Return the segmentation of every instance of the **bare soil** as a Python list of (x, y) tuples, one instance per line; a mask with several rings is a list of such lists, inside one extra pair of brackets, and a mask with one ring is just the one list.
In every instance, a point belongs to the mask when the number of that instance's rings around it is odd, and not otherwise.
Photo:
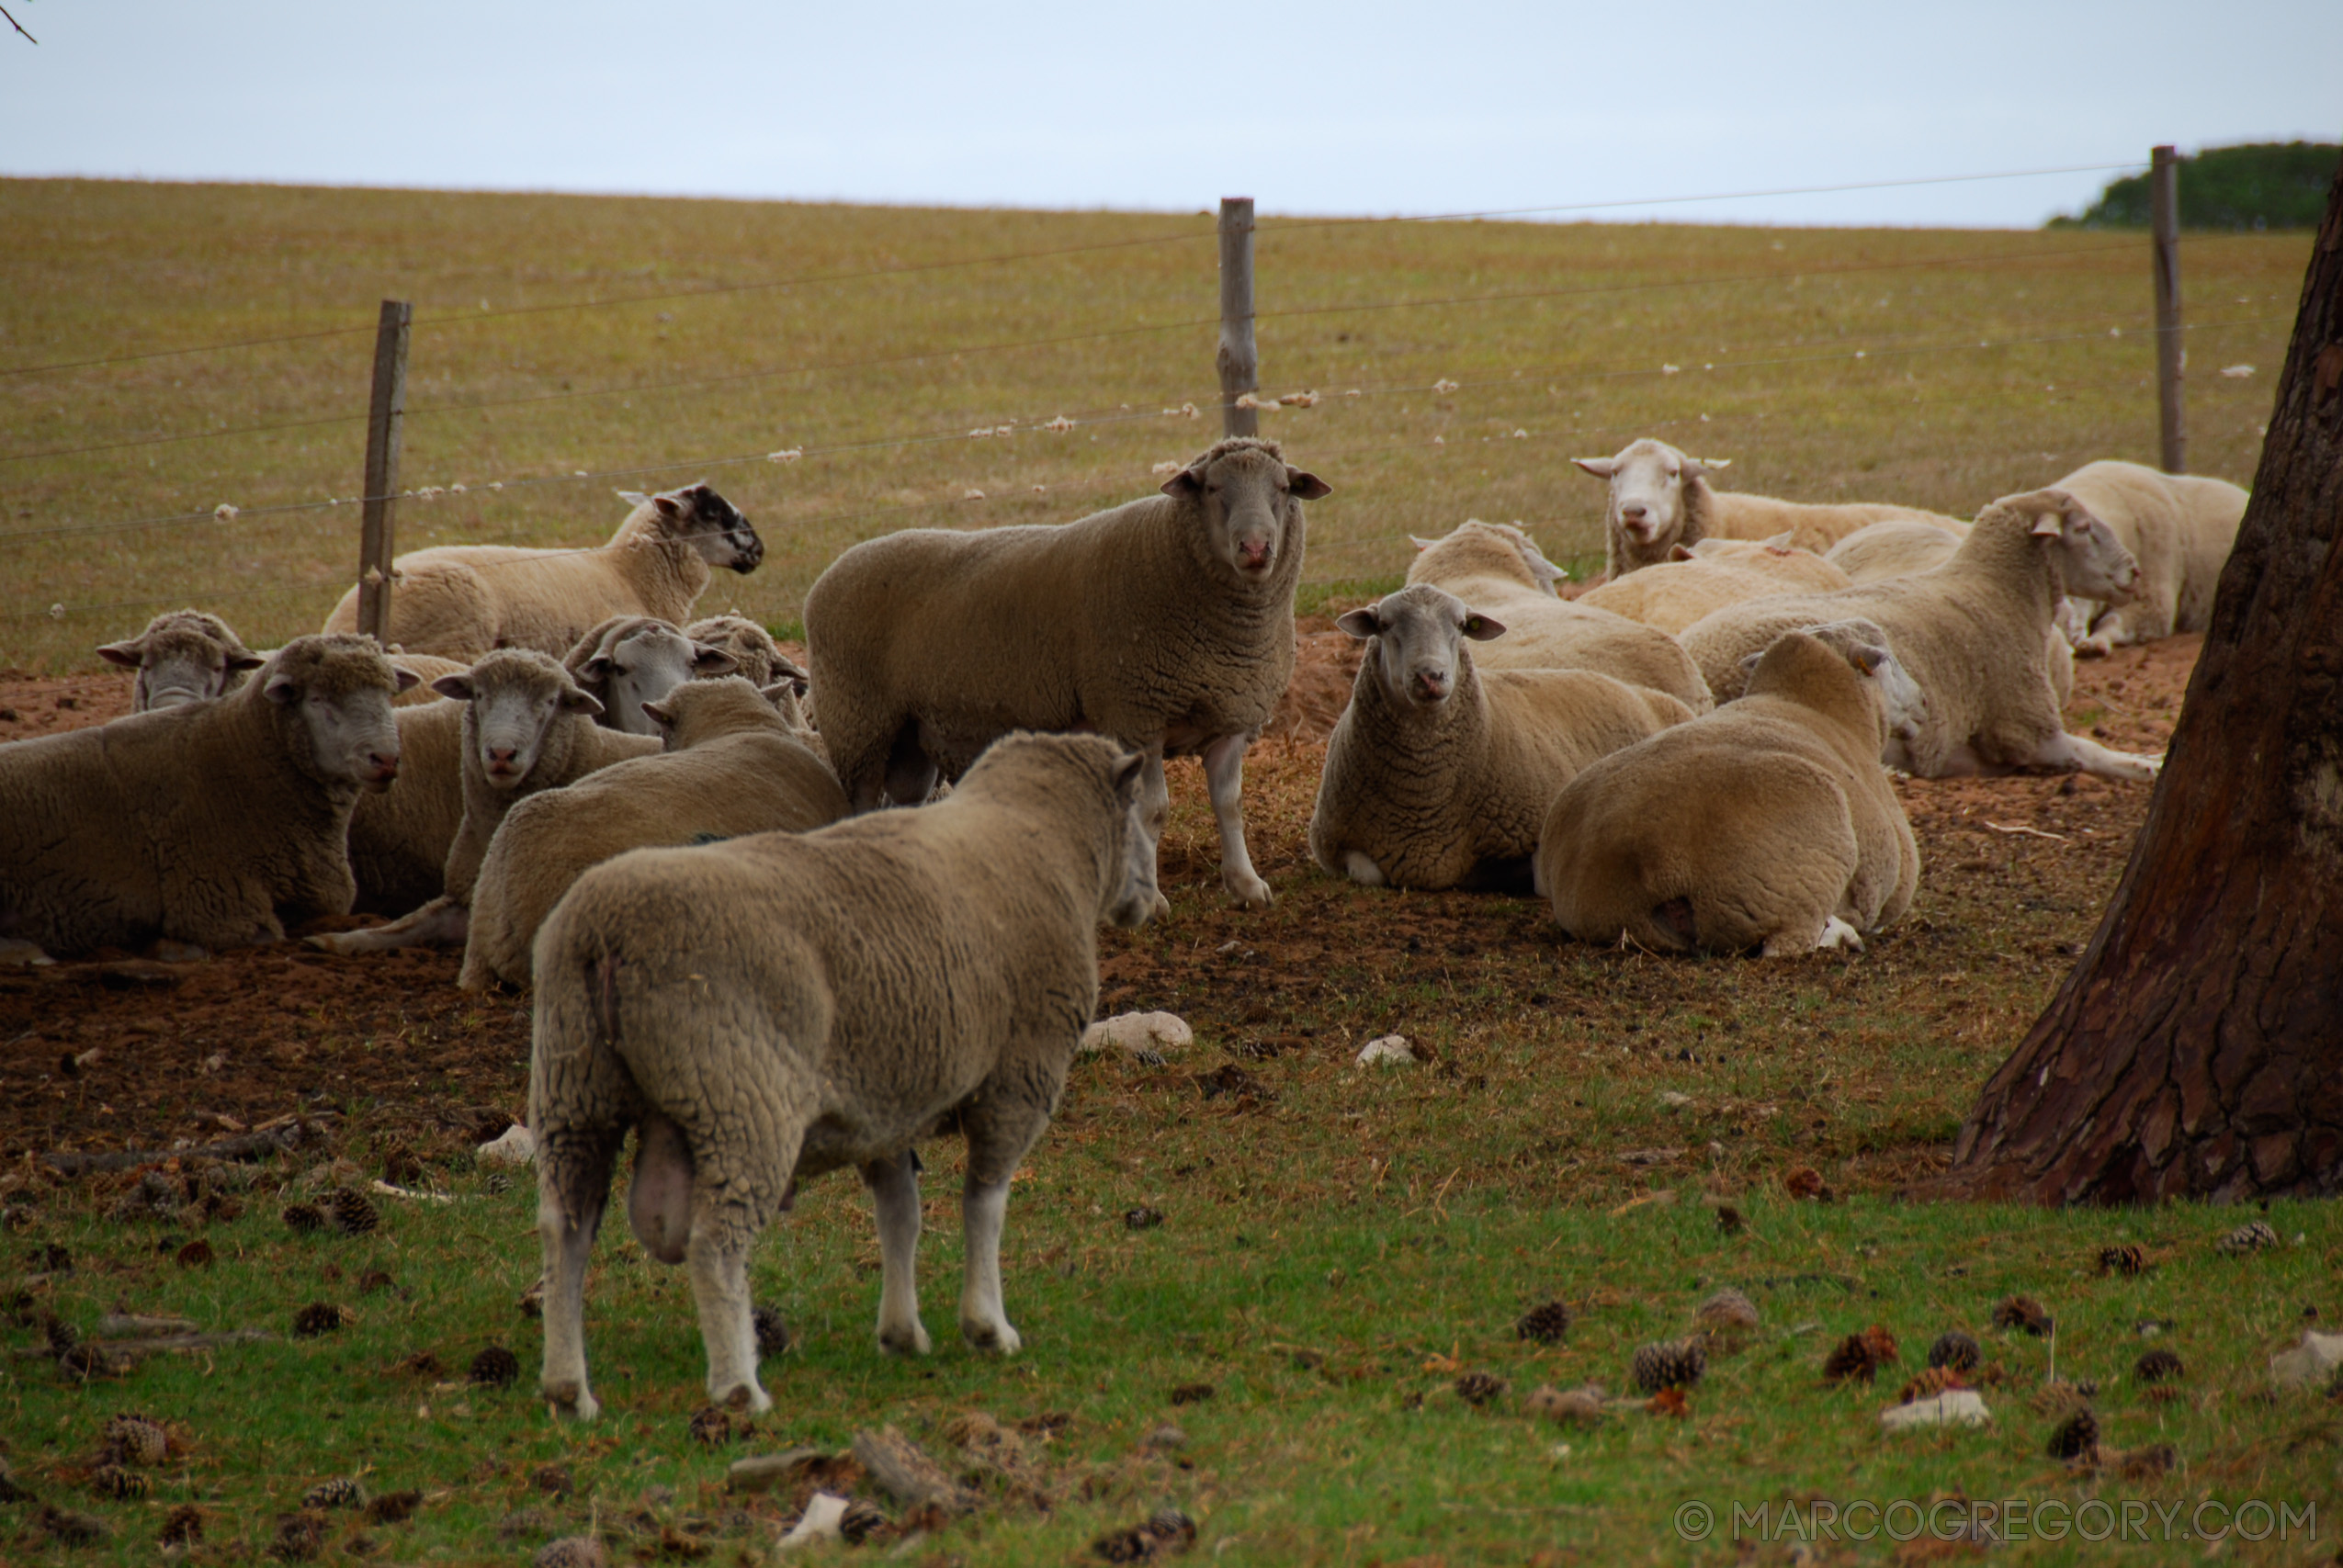
[[(1761, 1017), (1823, 976), (1835, 1004), (1899, 1007), (1975, 1043), (1975, 1077), (1990, 1070), (2090, 937), (2146, 810), (2148, 788), (2081, 777), (1903, 782), (1898, 789), (1923, 850), (1923, 890), (1911, 916), (1853, 960), (1670, 964), (1569, 945), (1538, 905), (1510, 898), (1372, 893), (1333, 881), (1309, 864), (1305, 837), (1325, 741), (1356, 671), (1358, 647), (1321, 617), (1309, 619), (1293, 692), (1247, 766), (1250, 842), (1280, 902), (1265, 916), (1228, 909), (1217, 894), (1217, 840), (1194, 763), (1176, 764), (1162, 874), (1180, 908), (1170, 921), (1104, 943), (1102, 1010), (1168, 1006), (1245, 1060), (1287, 1049), (1332, 1061), (1362, 1030), (1380, 1023), (1436, 1033), (1417, 982), (1445, 982), (1455, 1022), (1548, 1011), (1655, 1039), (1688, 1010)], [(289, 1115), (447, 1148), (522, 1111), (529, 1040), (526, 998), (458, 991), (455, 952), (342, 959), (291, 943), (171, 964), (122, 953), (43, 968), (0, 967), (0, 1159), (64, 1149), (161, 1149), (203, 1144)], [(2155, 753), (2167, 744), (2201, 639), (2184, 636), (2079, 666), (2069, 724), (2116, 747)], [(99, 723), (128, 710), (127, 673), (40, 677), (0, 671), (0, 740)], [(1974, 1010), (1962, 998), (1978, 962), (2005, 965), (2018, 997)], [(1885, 1151), (1878, 1177), (1910, 1174), (1930, 1150)], [(1573, 957), (1604, 965), (1593, 985), (1569, 966)]]

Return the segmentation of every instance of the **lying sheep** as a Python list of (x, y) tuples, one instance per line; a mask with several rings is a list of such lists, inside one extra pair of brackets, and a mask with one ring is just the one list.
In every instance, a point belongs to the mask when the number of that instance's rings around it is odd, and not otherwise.
[(799, 682), (798, 694), (804, 695), (809, 672), (784, 653), (770, 633), (754, 622), (738, 615), (725, 615), (698, 620), (684, 628), (684, 635), (696, 643), (719, 649), (733, 658), (736, 672), (762, 690), (786, 678)]
[(1578, 468), (1607, 481), (1605, 576), (1612, 581), (1670, 558), (1670, 547), (1715, 536), (1762, 541), (1788, 531), (1795, 547), (1820, 553), (1864, 525), (1889, 517), (1940, 522), (1936, 513), (1886, 503), (1808, 504), (1712, 489), (1709, 477), (1730, 464), (1728, 459), (1694, 459), (1664, 442), (1647, 437), (1632, 442), (1613, 457), (1574, 458)]
[(352, 912), (396, 916), (419, 908), (445, 892), (445, 865), (464, 818), (462, 705), (446, 700), (436, 693), (426, 705), (399, 708), (396, 715), (402, 761), (399, 777), (382, 793), (361, 797), (350, 820), (347, 855), (357, 888)]
[(66, 953), (105, 945), (134, 947), (159, 936), (213, 949), (282, 940), (287, 920), (348, 911), (354, 890), (345, 848), (349, 816), (363, 789), (385, 787), (397, 773), (401, 752), (390, 705), (402, 679), (369, 638), (331, 636), (298, 637), (277, 652), (243, 688), (221, 698), (150, 710), (96, 727), (0, 746), (0, 933)]
[(2128, 595), (2138, 569), (2110, 530), (2072, 496), (2053, 489), (2003, 497), (1984, 510), (1950, 560), (1929, 571), (1827, 593), (1790, 595), (1719, 609), (1688, 629), (1682, 640), (1722, 700), (1739, 694), (1742, 661), (1784, 633), (1814, 623), (1860, 617), (1884, 626), (1889, 645), (1928, 696), (1931, 717), (1919, 732), (1896, 739), (1883, 760), (1923, 777), (2008, 773), (2025, 767), (2082, 769), (2113, 778), (2153, 779), (2158, 764), (2152, 759), (2117, 752), (2065, 732), (2050, 666), (2054, 608), (2063, 590), (2118, 601)]
[(515, 803), (493, 836), (472, 890), (467, 949), (458, 984), (480, 989), (497, 980), (524, 986), (530, 978), (530, 944), (548, 913), (583, 871), (632, 848), (703, 842), (774, 830), (805, 831), (846, 816), (846, 800), (827, 766), (799, 741), (767, 696), (738, 676), (682, 684), (649, 709), (665, 738), (666, 752), (619, 762), (566, 786)]
[(1841, 570), (1856, 585), (1930, 570), (1948, 559), (1966, 536), (1967, 526), (1893, 517), (1866, 525), (1828, 547), (1824, 558)]
[(1595, 587), (1574, 601), (1580, 606), (1609, 611), (1675, 636), (1705, 615), (1725, 605), (1787, 592), (1825, 591), (1852, 586), (1848, 574), (1811, 551), (1791, 547), (1786, 535), (1763, 542), (1706, 538), (1692, 546), (1675, 545), (1670, 559)]
[(1561, 784), (1595, 759), (1692, 716), (1687, 705), (1664, 694), (1582, 670), (1477, 671), (1466, 639), (1487, 644), (1507, 629), (1441, 588), (1408, 587), (1337, 619), (1342, 630), (1369, 643), (1351, 698), (1330, 738), (1309, 831), (1310, 853), (1324, 869), (1366, 885), (1421, 888), (1478, 887), (1527, 891), (1532, 853), (1547, 807)]
[(1612, 944), (1624, 937), (1658, 952), (1760, 950), (1766, 956), (1863, 944), (1862, 937), (1900, 919), (1913, 899), (1920, 864), (1916, 841), (1891, 784), (1876, 761), (1894, 728), (1917, 718), (1920, 693), (1884, 644), (1878, 626), (1853, 620), (1783, 634), (1754, 661), (1746, 694), (1701, 717), (1592, 763), (1560, 791), (1545, 818), (1536, 860), (1538, 881), (1563, 928), (1579, 940)]
[(1508, 636), (1486, 649), (1478, 660), (1483, 669), (1568, 668), (1590, 670), (1673, 695), (1697, 712), (1712, 706), (1711, 695), (1684, 650), (1669, 635), (1610, 612), (1556, 599), (1552, 587), (1566, 573), (1543, 557), (1534, 541), (1518, 527), (1468, 520), (1439, 540), (1414, 539), (1419, 553), (1408, 574), (1408, 583), (1439, 586), (1508, 626)]
[(2085, 634), (2074, 640), (2077, 654), (2101, 657), (2116, 647), (2206, 628), (2219, 578), (2230, 552), (2248, 499), (2245, 490), (2218, 479), (2165, 474), (2137, 464), (2105, 459), (2088, 464), (2055, 482), (2105, 522), (2139, 563), (2140, 578), (2134, 599), (2118, 605), (2094, 601), (2085, 594), (2074, 608)]
[[(531, 650), (505, 649), (485, 656), (462, 674), (445, 676), (436, 683), (442, 696), (452, 699), (458, 733), (458, 774), (463, 809), (443, 863), (440, 894), (390, 924), (308, 939), (325, 950), (352, 955), (415, 945), (458, 945), (466, 941), (470, 895), (492, 836), (515, 800), (562, 786), (605, 766), (660, 750), (659, 739), (600, 728), (595, 722), (601, 705), (576, 686), (554, 660)], [(413, 803), (370, 823), (367, 831), (415, 845), (443, 810), (419, 793)]]
[(967, 1138), (962, 1333), (976, 1348), (1013, 1354), (1021, 1343), (1001, 1303), (999, 1247), (1012, 1177), (1047, 1123), (1097, 999), (1096, 923), (1138, 927), (1157, 906), (1154, 838), (1143, 818), (1145, 760), (1098, 736), (1012, 734), (968, 767), (953, 796), (929, 807), (863, 816), (805, 834), (766, 833), (704, 848), (637, 850), (585, 872), (539, 932), (528, 1119), (537, 1137), (545, 1291), (542, 1393), (557, 1412), (594, 1416), (583, 1345), (583, 1296), (589, 1254), (627, 1128), (639, 1134), (628, 1218), (653, 1258), (688, 1263), (707, 1357), (709, 1397), (763, 1412), (773, 1403), (759, 1383), (746, 1271), (750, 1246), (807, 1179), (843, 1166), (858, 1167), (874, 1197), (883, 1266), (878, 1338), (883, 1350), (924, 1354), (930, 1344), (917, 1310), (913, 1259), (921, 1217), (913, 1145), (949, 1116)]
[(137, 671), (130, 711), (141, 713), (219, 696), (243, 684), (246, 673), (264, 665), (266, 656), (252, 652), (222, 620), (207, 613), (189, 608), (156, 614), (136, 637), (98, 647), (96, 650), (105, 661)]
[[(390, 636), (408, 650), (470, 660), (500, 647), (532, 649), (560, 659), (587, 630), (614, 615), (646, 615), (683, 624), (716, 566), (748, 573), (763, 560), (763, 546), (748, 520), (707, 485), (697, 483), (658, 495), (618, 492), (634, 508), (605, 547), (578, 549), (533, 549), (490, 546), (436, 547), (401, 556), (394, 560)], [(326, 618), (328, 631), (355, 630), (357, 590), (350, 590)]]
[(661, 735), (660, 727), (643, 711), (646, 704), (657, 702), (688, 681), (732, 673), (738, 663), (728, 652), (697, 643), (673, 624), (649, 615), (622, 615), (608, 618), (581, 637), (563, 658), (564, 667), (577, 685), (602, 704), (602, 723), (610, 728), (639, 735)]
[(1160, 831), (1168, 801), (1162, 759), (1200, 751), (1220, 835), (1222, 879), (1229, 893), (1247, 906), (1267, 907), (1272, 892), (1250, 862), (1240, 808), (1243, 750), (1273, 713), (1294, 668), (1293, 599), (1304, 553), (1303, 502), (1330, 492), (1324, 481), (1285, 462), (1276, 442), (1238, 436), (1215, 445), (1163, 483), (1162, 492), (1061, 526), (1011, 526), (969, 533), (913, 529), (857, 545), (843, 553), (810, 588), (804, 607), (819, 723), (839, 778), (855, 809), (924, 800), (939, 775), (953, 776), (1006, 728), (1093, 729), (1148, 753), (1149, 820)]

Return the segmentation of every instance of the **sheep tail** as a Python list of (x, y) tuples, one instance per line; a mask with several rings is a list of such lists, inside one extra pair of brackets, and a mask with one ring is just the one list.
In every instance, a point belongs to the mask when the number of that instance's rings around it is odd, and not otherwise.
[(618, 956), (606, 948), (589, 968), (588, 984), (595, 1020), (601, 1034), (600, 1044), (615, 1049), (618, 1036), (617, 977), (620, 963)]

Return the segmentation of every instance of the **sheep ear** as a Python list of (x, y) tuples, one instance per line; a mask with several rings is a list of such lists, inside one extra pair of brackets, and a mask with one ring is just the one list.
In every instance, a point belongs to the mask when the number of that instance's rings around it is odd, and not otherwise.
[(721, 649), (703, 644), (696, 644), (692, 662), (696, 678), (706, 678), (731, 673), (739, 670), (739, 662), (732, 655)]
[(1618, 465), (1614, 457), (1577, 457), (1571, 459), (1574, 464), (1589, 474), (1607, 480), (1613, 477)]
[(599, 684), (606, 682), (614, 665), (614, 660), (606, 653), (595, 653), (585, 660), (572, 671), (572, 675), (582, 682)]
[(1738, 666), (1745, 676), (1752, 674), (1764, 656), (1762, 650), (1744, 655), (1738, 662)]
[(631, 507), (638, 507), (648, 503), (651, 498), (642, 492), (622, 490), (616, 490), (613, 494)]
[(1119, 802), (1126, 806), (1137, 798), (1148, 760), (1146, 753), (1135, 752), (1119, 758), (1114, 766), (1113, 776), (1115, 791)]
[(674, 716), (663, 704), (654, 701), (646, 701), (640, 705), (641, 711), (661, 726), (662, 729), (672, 728), (674, 722)]
[(300, 684), (290, 674), (279, 673), (267, 683), (265, 689), (265, 696), (271, 702), (279, 705), (289, 705), (299, 701), (300, 694)]
[(691, 514), (691, 507), (673, 494), (661, 494), (651, 498), (651, 503), (662, 515), (670, 520), (680, 520)]
[(263, 656), (246, 651), (228, 655), (225, 661), (225, 670), (231, 673), (247, 671), (262, 667), (266, 661)]
[(1318, 500), (1331, 492), (1331, 487), (1314, 474), (1287, 466), (1287, 476), (1290, 491), (1296, 498), (1303, 500)]
[(1442, 541), (1435, 539), (1429, 539), (1420, 536), (1409, 535), (1410, 541), (1420, 552), (1432, 547)]
[(772, 669), (777, 674), (785, 674), (800, 682), (809, 682), (809, 671), (785, 655), (775, 653), (772, 660)]
[(1462, 626), (1463, 636), (1473, 640), (1488, 641), (1503, 635), (1507, 628), (1504, 625), (1485, 615), (1472, 613), (1467, 615)]
[(1728, 458), (1687, 458), (1687, 464), (1693, 469), (1703, 474), (1722, 470), (1730, 467), (1733, 460)]
[(1377, 635), (1380, 629), (1380, 621), (1377, 610), (1373, 605), (1350, 611), (1336, 618), (1337, 627), (1357, 639), (1364, 640)]
[(1179, 499), (1192, 498), (1203, 493), (1204, 482), (1201, 471), (1194, 468), (1183, 468), (1167, 479), (1160, 488), (1161, 493)]
[(474, 694), (468, 673), (452, 673), (436, 678), (431, 683), (432, 689), (441, 696), (458, 701), (470, 701)]
[(137, 639), (98, 646), (96, 650), (105, 661), (122, 667), (135, 669), (141, 664), (141, 642)]
[(2046, 536), (2059, 536), (2065, 532), (2067, 519), (2062, 512), (2055, 510), (2043, 512), (2037, 516), (2031, 531), (2032, 535)]
[(1671, 562), (1690, 561), (1699, 558), (1693, 549), (1680, 543), (1671, 547), (1669, 558)]
[(599, 717), (606, 711), (600, 700), (589, 693), (572, 687), (562, 694), (558, 705), (562, 711), (583, 714), (591, 717)]
[(1794, 530), (1783, 532), (1761, 542), (1764, 548), (1783, 554), (1791, 553), (1794, 547), (1795, 534)]
[(402, 667), (393, 666), (394, 686), (397, 693), (403, 694), (421, 684), (421, 676), (414, 671)]
[(1888, 661), (1891, 656), (1887, 649), (1858, 644), (1849, 648), (1848, 656), (1851, 662), (1866, 675), (1875, 675)]

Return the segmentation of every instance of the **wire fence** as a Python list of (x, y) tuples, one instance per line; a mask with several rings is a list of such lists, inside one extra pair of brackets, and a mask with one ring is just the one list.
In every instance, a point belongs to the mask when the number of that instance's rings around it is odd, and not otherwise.
[[(1524, 409), (1511, 389), (1534, 385), (1549, 400), (1560, 387), (1687, 377), (1706, 387), (1773, 371), (2006, 352), (2054, 344), (2118, 344), (2148, 329), (2145, 298), (2136, 310), (2030, 321), (2017, 330), (1962, 338), (1881, 330), (1851, 345), (1843, 333), (1756, 344), (1734, 356), (1595, 364), (1519, 359), (1499, 375), (1375, 381), (1289, 393), (1302, 407), (1335, 398), (1367, 409), (1391, 398), (1473, 397), (1476, 418), (1505, 420)], [(1045, 442), (1105, 427), (1215, 418), (1221, 390), (1194, 384), (1135, 387), (1113, 406), (1020, 416), (972, 429), (929, 427), (764, 451), (732, 451), (533, 472), (525, 461), (493, 479), (441, 475), (399, 491), (395, 500), (420, 504), (455, 498), (843, 458), (975, 441)], [(2089, 241), (1909, 258), (1749, 269), (1668, 277), (1340, 300), (1258, 310), (1260, 322), (1445, 310), (1832, 280), (1878, 274), (2100, 261), (2112, 252), (2139, 253), (2138, 240)], [(1193, 316), (1027, 337), (972, 339), (896, 353), (801, 359), (649, 380), (637, 378), (519, 395), (426, 400), (404, 412), (412, 422), (613, 398), (677, 396), (799, 378), (834, 377), (1217, 328), (1219, 318)], [(415, 329), (470, 327), (525, 318), (999, 267), (1211, 240), (1211, 228), (1183, 228), (1159, 234), (576, 300), (416, 318)], [(334, 518), (373, 498), (353, 495), (244, 506), (229, 503), (163, 513), (0, 530), (0, 552), (45, 541), (281, 518)], [(356, 412), (203, 429), (155, 430), (120, 439), (0, 452), (0, 467), (363, 424), (368, 415)], [(0, 382), (364, 335), (368, 325), (67, 357), (0, 369)], [(1435, 215), (1442, 220), (1509, 217), (2061, 174), (2134, 169), (2138, 164), (2041, 170)], [(1711, 415), (1638, 419), (1630, 425), (1556, 420), (1542, 403), (1537, 419), (1475, 438), (1486, 443), (1607, 440), (1662, 431), (1699, 431)], [(273, 582), (178, 589), (162, 595), (61, 601), (7, 613), (10, 620), (91, 615), (168, 604), (235, 601), (283, 591)], [(805, 513), (789, 519), (794, 527), (854, 524), (979, 507), (989, 498), (973, 483), (960, 492)], [(1067, 460), (1029, 488), (1056, 499), (1128, 491), (1129, 472)], [(1448, 437), (1393, 434), (1312, 451), (1313, 461), (1443, 447)], [(2286, 320), (2267, 310), (2192, 320), (2185, 329), (2201, 341)], [(1262, 236), (1431, 219), (1294, 220), (1260, 225)], [(1338, 558), (1408, 536), (1383, 532), (1312, 544), (1314, 557)], [(2068, 385), (2067, 391), (2131, 389), (2132, 378)], [(347, 549), (354, 528), (320, 531), (319, 544)], [(1350, 581), (1355, 574), (1312, 577), (1314, 586)]]

